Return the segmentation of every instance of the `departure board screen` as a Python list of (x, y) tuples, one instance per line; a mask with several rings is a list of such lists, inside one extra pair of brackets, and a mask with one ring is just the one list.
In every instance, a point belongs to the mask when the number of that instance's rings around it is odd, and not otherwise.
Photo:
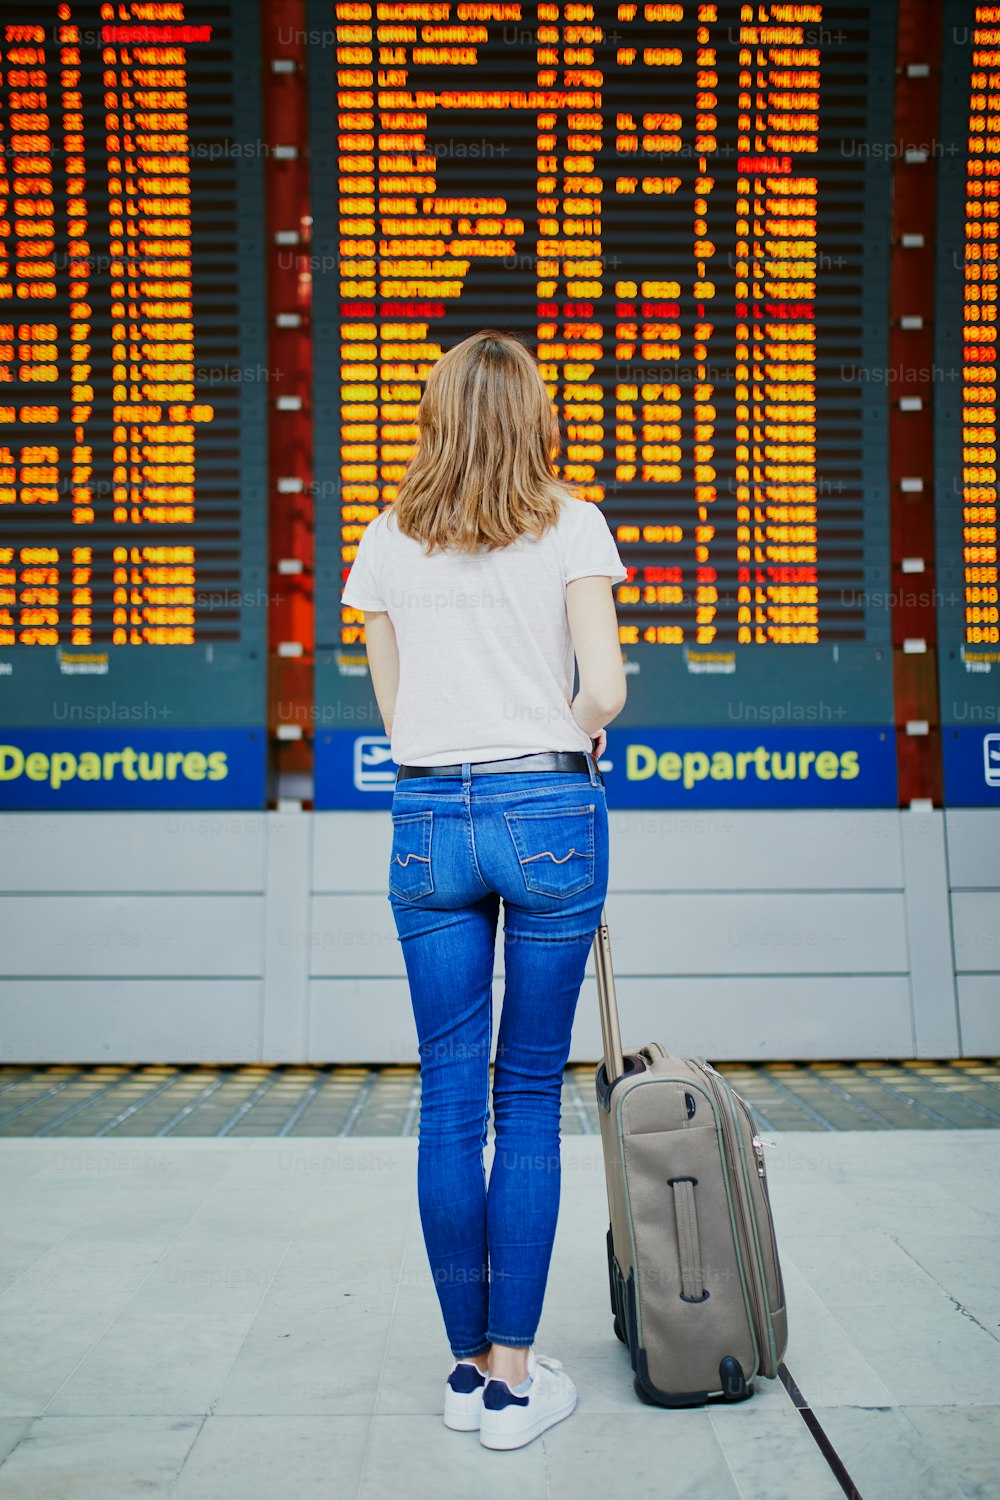
[[(262, 799), (266, 650), (266, 360), (262, 250), (262, 148), (257, 0), (204, 3), (75, 3), (4, 5), (0, 29), (0, 687), (6, 743), (0, 755), (0, 799), (70, 805), (150, 805)], [(48, 774), (54, 756), (63, 755), (64, 774)]]
[[(363, 526), (392, 499), (412, 448), (423, 378), (441, 352), (485, 325), (520, 333), (535, 352), (562, 424), (561, 473), (606, 514), (630, 577), (615, 589), (630, 703), (611, 734), (609, 798), (723, 805), (894, 802), (886, 429), (894, 4), (517, 3), (501, 0), (311, 0), (309, 16), (316, 343), (316, 470), (319, 495), (317, 613), (317, 796), (365, 804), (353, 739), (378, 736), (359, 612), (340, 607), (340, 590)], [(709, 769), (689, 786), (672, 774), (682, 739)], [(734, 757), (741, 751), (755, 762), (739, 776)]]
[(997, 313), (1000, 278), (1000, 5), (945, 4), (942, 56), (941, 137), (944, 147), (939, 165), (935, 364), (940, 376), (935, 415), (939, 676), (946, 801), (982, 806), (1000, 802), (1000, 561), (998, 557), (998, 506)]

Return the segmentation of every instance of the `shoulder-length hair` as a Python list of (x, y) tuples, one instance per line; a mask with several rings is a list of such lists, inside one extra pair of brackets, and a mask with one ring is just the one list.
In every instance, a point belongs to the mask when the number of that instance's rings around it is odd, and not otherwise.
[(505, 547), (527, 533), (538, 537), (557, 520), (562, 498), (580, 499), (569, 484), (557, 477), (553, 463), (561, 448), (558, 418), (533, 354), (517, 337), (486, 328), (454, 346), (441, 357), (429, 372), (417, 413), (418, 439), (391, 509), (401, 532), (426, 544), (426, 552), (450, 547), (468, 553)]

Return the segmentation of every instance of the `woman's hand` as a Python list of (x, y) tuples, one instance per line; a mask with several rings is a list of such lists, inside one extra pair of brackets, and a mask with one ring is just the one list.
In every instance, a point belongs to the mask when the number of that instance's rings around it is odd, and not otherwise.
[(607, 737), (606, 730), (602, 729), (593, 737), (594, 755), (595, 759), (599, 759), (605, 753), (607, 742)]

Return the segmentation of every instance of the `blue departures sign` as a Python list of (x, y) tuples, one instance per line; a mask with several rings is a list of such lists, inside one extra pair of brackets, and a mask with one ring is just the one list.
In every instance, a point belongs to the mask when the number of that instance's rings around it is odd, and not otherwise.
[[(609, 731), (607, 752), (601, 763), (609, 807), (713, 809), (768, 808), (857, 808), (895, 805), (897, 796), (895, 738), (892, 727), (836, 727), (821, 729), (695, 729), (633, 728)], [(396, 769), (385, 736), (326, 730), (316, 736), (315, 799), (317, 808), (348, 807), (375, 809), (389, 805)]]
[(0, 731), (0, 808), (28, 810), (259, 808), (264, 803), (266, 735), (262, 729), (146, 729), (134, 731), (122, 728), (65, 731), (20, 729)]

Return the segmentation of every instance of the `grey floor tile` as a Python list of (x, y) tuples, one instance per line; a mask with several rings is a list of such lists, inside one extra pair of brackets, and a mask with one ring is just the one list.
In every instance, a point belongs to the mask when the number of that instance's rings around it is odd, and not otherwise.
[(139, 1494), (152, 1500), (166, 1500), (197, 1435), (202, 1418), (100, 1416), (96, 1417), (45, 1417), (38, 1420), (0, 1469), (0, 1500), (134, 1500)]
[(4, 1141), (0, 1154), (0, 1192), (6, 1193), (22, 1185), (30, 1178), (46, 1169), (46, 1158), (38, 1153), (35, 1147), (26, 1143), (22, 1146), (15, 1141)]
[(408, 1414), (440, 1415), (443, 1408), (444, 1386), (453, 1362), (438, 1301), (432, 1287), (419, 1293), (412, 1290), (403, 1290), (397, 1299), (389, 1332), (374, 1410), (377, 1415)]
[(392, 1298), (338, 1293), (314, 1295), (313, 1304), (285, 1312), (264, 1308), (259, 1314), (221, 1388), (213, 1410), (218, 1414), (364, 1415), (373, 1413), (392, 1310)]
[(962, 1492), (948, 1469), (904, 1412), (897, 1410), (866, 1410), (850, 1407), (816, 1409), (818, 1417), (861, 1494), (871, 1500), (962, 1500)]
[(742, 1500), (843, 1500), (843, 1491), (802, 1419), (779, 1384), (775, 1393), (780, 1399), (768, 1404), (766, 1410), (759, 1405), (759, 1393), (750, 1401), (734, 1407), (713, 1407), (710, 1414), (713, 1427), (737, 1486)]
[[(338, 1293), (391, 1295), (410, 1278), (403, 1273), (402, 1264), (405, 1222), (389, 1214), (378, 1232), (345, 1236), (342, 1224), (339, 1231), (324, 1238), (300, 1236), (288, 1249), (267, 1292), (266, 1311), (308, 1309), (319, 1295), (326, 1298)], [(429, 1268), (425, 1265), (424, 1269), (429, 1282)]]
[(643, 1410), (633, 1388), (633, 1373), (626, 1348), (614, 1339), (601, 1358), (580, 1358), (565, 1350), (557, 1354), (577, 1388), (579, 1401), (578, 1411), (572, 1420), (579, 1418), (589, 1420), (590, 1416), (614, 1413), (632, 1415)]
[(783, 1258), (783, 1272), (789, 1307), (789, 1336), (785, 1361), (800, 1388), (812, 1403), (887, 1406), (895, 1404), (891, 1392), (858, 1347), (809, 1283), (803, 1278), (793, 1260)]
[[(604, 1250), (607, 1209), (599, 1138), (565, 1137), (560, 1220), (536, 1348), (563, 1361), (581, 1393), (575, 1416), (517, 1454), (490, 1454), (475, 1437), (443, 1428), (441, 1408), (450, 1355), (421, 1233), (416, 1195), (416, 1142), (383, 1139), (120, 1142), (29, 1142), (31, 1170), (15, 1170), (3, 1203), (18, 1231), (6, 1264), (20, 1278), (0, 1301), (0, 1447), (15, 1445), (0, 1472), (0, 1500), (62, 1495), (75, 1440), (86, 1486), (106, 1462), (108, 1483), (66, 1495), (69, 1500), (166, 1493), (193, 1442), (176, 1491), (179, 1500), (319, 1493), (376, 1500), (403, 1487), (412, 1495), (560, 1496), (622, 1492), (622, 1470), (606, 1454), (639, 1454), (626, 1493), (732, 1500), (834, 1500), (827, 1469), (779, 1383), (762, 1381), (746, 1405), (683, 1414), (640, 1406), (626, 1352), (612, 1335)], [(1000, 1449), (995, 1391), (1000, 1388), (1000, 1296), (990, 1206), (1000, 1158), (1000, 1132), (858, 1132), (851, 1134), (784, 1133), (768, 1162), (789, 1302), (788, 1367), (830, 1431), (840, 1433), (865, 1500), (994, 1500)], [(344, 1456), (343, 1486), (331, 1491), (338, 1453)]]
[(249, 1329), (251, 1318), (247, 1315), (219, 1317), (185, 1313), (132, 1316), (126, 1311), (117, 1319), (56, 1394), (46, 1411), (52, 1415), (147, 1415), (169, 1413), (184, 1416), (208, 1412)]
[(740, 1500), (740, 1493), (706, 1410), (673, 1411), (641, 1408), (630, 1414), (591, 1412), (581, 1400), (574, 1414), (545, 1433), (539, 1442), (546, 1450), (551, 1500), (577, 1500), (582, 1495), (627, 1495), (630, 1500), (729, 1500)]
[(88, 1216), (100, 1212), (101, 1200), (110, 1194), (106, 1185), (95, 1187), (87, 1182), (64, 1186), (43, 1182), (40, 1175), (10, 1192), (6, 1200), (9, 1207), (16, 1205), (16, 1222), (19, 1235), (34, 1239), (46, 1239), (51, 1244), (86, 1220)]
[[(285, 1415), (278, 1417), (211, 1416), (207, 1418), (187, 1459), (170, 1500), (279, 1500), (288, 1495), (305, 1500), (354, 1500), (365, 1455), (371, 1419), (367, 1416), (307, 1417)], [(400, 1483), (397, 1494), (406, 1487)]]
[(924, 1178), (922, 1170), (914, 1175), (912, 1165), (901, 1163), (897, 1178), (891, 1177), (891, 1162), (883, 1166), (884, 1178), (867, 1179), (845, 1185), (844, 1189), (870, 1229), (876, 1227), (899, 1234), (926, 1229), (928, 1225), (948, 1223), (956, 1234), (984, 1233), (983, 1204), (979, 1198), (973, 1199), (967, 1191), (958, 1201), (946, 1182)]
[(871, 1228), (852, 1237), (846, 1253), (844, 1243), (832, 1237), (815, 1238), (811, 1235), (789, 1235), (782, 1242), (788, 1257), (827, 1305), (834, 1309), (844, 1303), (854, 1307), (884, 1307), (893, 1302), (908, 1304), (933, 1304), (941, 1295), (941, 1289), (932, 1276), (907, 1254), (890, 1234), (880, 1229)]
[(1000, 1488), (1000, 1406), (981, 1406), (976, 1408), (938, 1407), (903, 1408), (904, 1414), (911, 1422), (925, 1444), (949, 1473), (963, 1495), (972, 1500), (994, 1500)]
[(166, 1242), (182, 1231), (202, 1203), (209, 1188), (201, 1184), (184, 1186), (173, 1180), (160, 1185), (143, 1180), (131, 1187), (116, 1189), (103, 1195), (72, 1227), (73, 1237), (81, 1241), (114, 1238), (120, 1242), (157, 1237)]
[[(0, 1244), (0, 1295), (53, 1247), (53, 1237), (49, 1235), (30, 1236), (16, 1232), (15, 1222), (12, 1215), (7, 1225), (3, 1240)], [(4, 1196), (0, 1189), (0, 1200), (9, 1203), (16, 1200)]]
[(17, 1445), (24, 1437), (30, 1428), (35, 1418), (27, 1416), (23, 1417), (0, 1417), (0, 1466)]
[(890, 1393), (894, 1405), (939, 1405), (944, 1390), (956, 1405), (994, 1405), (1000, 1384), (1000, 1342), (942, 1296), (929, 1303), (890, 1301), (878, 1314), (869, 1306), (853, 1307), (838, 1304), (833, 1315)]
[(71, 1234), (34, 1261), (0, 1296), (0, 1314), (16, 1308), (44, 1313), (76, 1313), (82, 1305), (92, 1312), (100, 1309), (115, 1317), (155, 1268), (164, 1248), (160, 1240), (82, 1240)]
[(109, 1326), (115, 1314), (104, 1310), (87, 1310), (83, 1309), (71, 1315), (40, 1312), (30, 1308), (0, 1309), (0, 1416), (40, 1416), (54, 1394), (69, 1377)]
[(209, 1315), (255, 1313), (273, 1281), (287, 1247), (287, 1241), (248, 1237), (239, 1239), (184, 1232), (162, 1256), (138, 1288), (129, 1304), (130, 1315), (203, 1313)]
[(437, 1416), (373, 1417), (368, 1448), (357, 1500), (386, 1500), (386, 1496), (405, 1494), (407, 1500), (442, 1500), (446, 1497), (471, 1497), (482, 1500), (549, 1500), (546, 1454), (541, 1440), (513, 1452), (495, 1452), (483, 1448), (476, 1432), (451, 1432)]
[(376, 1194), (415, 1191), (416, 1141), (411, 1139), (352, 1137), (337, 1139), (320, 1137), (309, 1139), (283, 1139), (256, 1142), (246, 1153), (232, 1157), (220, 1186), (226, 1192), (241, 1189), (254, 1193), (265, 1187), (300, 1191), (309, 1213), (321, 1212), (325, 1205), (335, 1211), (347, 1199), (354, 1200), (366, 1192)]
[[(1000, 1303), (1000, 1261), (995, 1254), (997, 1245), (996, 1236), (991, 1234), (959, 1235), (941, 1226), (932, 1233), (912, 1231), (895, 1236), (902, 1251), (941, 1287), (945, 1294), (974, 1309), (981, 1307), (994, 1313)], [(998, 1320), (994, 1317), (994, 1330)]]

